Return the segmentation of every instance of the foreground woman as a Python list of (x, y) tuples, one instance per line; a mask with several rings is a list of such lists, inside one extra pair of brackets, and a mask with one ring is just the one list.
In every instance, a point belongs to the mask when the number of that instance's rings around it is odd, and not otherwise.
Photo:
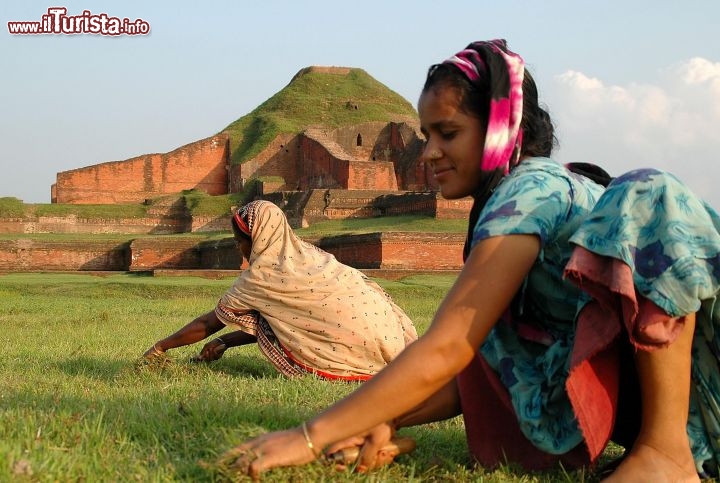
[(698, 473), (716, 473), (720, 449), (719, 310), (714, 302), (720, 288), (720, 217), (671, 175), (654, 170), (640, 170), (619, 177), (607, 186), (601, 170), (586, 166), (564, 167), (549, 159), (555, 138), (549, 116), (539, 105), (536, 87), (519, 56), (508, 50), (504, 41), (475, 42), (442, 64), (431, 67), (419, 102), (420, 124), (427, 140), (422, 159), (432, 168), (444, 198), (473, 197), (463, 271), (438, 310), (429, 330), (371, 381), (300, 427), (257, 437), (227, 452), (220, 461), (255, 476), (272, 467), (303, 464), (317, 459), (322, 451), (363, 444), (359, 468), (368, 469), (391, 461), (394, 454), (380, 451), (398, 428), (463, 414), (469, 448), (476, 460), (487, 467), (513, 461), (535, 471), (562, 463), (566, 469), (594, 464), (612, 438), (627, 448), (626, 456), (606, 481), (699, 481)]
[(232, 218), (233, 235), (249, 265), (220, 300), (214, 310), (200, 316), (172, 335), (155, 343), (145, 354), (145, 358), (155, 358), (170, 349), (198, 342), (228, 326), (239, 330), (214, 339), (206, 344), (196, 359), (202, 361), (216, 360), (230, 347), (257, 342), (261, 351), (280, 372), (288, 376), (311, 374), (334, 380), (366, 380), (379, 371), (417, 337), (413, 323), (380, 287), (360, 272), (337, 261), (334, 256), (297, 238), (279, 207), (267, 201), (255, 201), (240, 208)]

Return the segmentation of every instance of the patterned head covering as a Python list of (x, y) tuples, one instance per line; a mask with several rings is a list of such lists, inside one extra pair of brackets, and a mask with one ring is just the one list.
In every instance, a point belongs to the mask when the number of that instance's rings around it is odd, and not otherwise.
[(235, 211), (233, 215), (233, 220), (236, 226), (240, 231), (244, 235), (249, 239), (253, 238), (252, 237), (251, 230), (251, 225), (254, 224), (254, 215), (255, 211), (249, 209), (251, 204), (246, 204)]
[[(470, 44), (463, 50), (446, 60), (441, 64), (454, 66), (481, 93), (486, 93), (490, 100), (481, 166), (481, 170), (488, 175), (479, 180), (479, 186), (473, 195), (474, 203), (470, 212), (467, 237), (464, 246), (463, 255), (464, 261), (469, 256), (474, 226), (478, 220), (483, 208), (499, 182), (515, 166), (519, 163), (523, 136), (520, 126), (523, 112), (523, 93), (522, 89), (525, 72), (523, 59), (508, 49), (505, 39), (497, 39), (488, 41), (477, 41)], [(435, 69), (431, 67), (426, 85), (430, 82)]]
[(471, 43), (464, 49), (442, 63), (455, 65), (473, 84), (478, 84), (482, 78), (490, 88), (490, 109), (481, 167), (482, 171), (493, 171), (499, 168), (506, 174), (518, 163), (522, 138), (521, 122), (523, 110), (523, 94), (522, 87), (524, 75), (524, 62), (522, 58), (508, 49), (505, 40), (499, 39), (487, 41), (479, 41)]

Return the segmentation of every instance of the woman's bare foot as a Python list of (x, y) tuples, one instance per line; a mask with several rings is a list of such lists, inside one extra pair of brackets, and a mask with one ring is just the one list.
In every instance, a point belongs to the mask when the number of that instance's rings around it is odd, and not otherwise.
[(605, 483), (616, 483), (627, 482), (638, 483), (642, 482), (663, 483), (696, 483), (700, 481), (689, 448), (679, 454), (669, 455), (649, 445), (642, 443), (636, 443), (631, 451), (615, 471), (607, 478), (601, 481)]

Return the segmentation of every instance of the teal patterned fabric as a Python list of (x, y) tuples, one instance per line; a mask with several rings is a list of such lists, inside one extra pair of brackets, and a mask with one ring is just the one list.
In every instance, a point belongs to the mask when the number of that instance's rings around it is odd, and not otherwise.
[(696, 327), (692, 350), (692, 383), (688, 429), (692, 449), (699, 472), (717, 475), (720, 455), (720, 369), (718, 356), (720, 352), (720, 312), (715, 301), (720, 288), (720, 218), (714, 209), (695, 196), (673, 175), (653, 169), (644, 169), (630, 172), (616, 179), (600, 199), (592, 214), (570, 240), (598, 254), (620, 259), (630, 266), (637, 291), (673, 317), (696, 312)]
[[(523, 433), (539, 449), (552, 454), (564, 454), (582, 441), (582, 435), (564, 389), (574, 334), (574, 321), (579, 308), (585, 300), (584, 294), (573, 284), (563, 278), (563, 270), (571, 255), (569, 239), (588, 215), (603, 191), (602, 187), (582, 177), (573, 174), (552, 160), (543, 158), (526, 159), (504, 178), (488, 201), (474, 230), (473, 244), (492, 236), (514, 234), (536, 234), (541, 239), (541, 252), (528, 277), (522, 294), (505, 321), (500, 321), (491, 332), (481, 348), (482, 355), (496, 371), (508, 390)], [(518, 324), (533, 327), (534, 340), (530, 341), (520, 335), (522, 329)]]
[(720, 375), (718, 369), (720, 335), (716, 336), (720, 315), (714, 302), (720, 283), (720, 219), (713, 209), (701, 201), (673, 176), (656, 170), (637, 170), (618, 177), (603, 194), (603, 188), (546, 158), (532, 158), (524, 161), (505, 178), (488, 201), (474, 230), (473, 244), (492, 236), (512, 234), (537, 234), (541, 241), (541, 253), (507, 316), (496, 325), (481, 348), (482, 355), (496, 371), (508, 390), (523, 432), (539, 449), (554, 454), (566, 453), (583, 440), (564, 388), (573, 341), (575, 318), (588, 297), (562, 276), (575, 243), (599, 254), (620, 259), (631, 267), (638, 292), (674, 317), (698, 311), (693, 351), (693, 386), (688, 432), (698, 467), (716, 471), (714, 460), (720, 455)]

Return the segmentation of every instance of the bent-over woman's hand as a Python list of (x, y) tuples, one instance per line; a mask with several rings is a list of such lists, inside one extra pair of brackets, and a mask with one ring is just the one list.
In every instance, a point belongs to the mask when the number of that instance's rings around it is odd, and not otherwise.
[(150, 348), (143, 354), (143, 358), (149, 361), (151, 361), (165, 356), (165, 351), (159, 348), (155, 344)]
[(301, 427), (294, 429), (270, 433), (258, 437), (248, 441), (224, 453), (217, 462), (219, 466), (228, 470), (238, 472), (249, 475), (255, 479), (259, 478), (261, 472), (277, 467), (302, 465), (316, 460), (317, 456), (309, 446)]
[(221, 340), (217, 338), (205, 344), (202, 349), (200, 353), (191, 359), (195, 362), (208, 362), (217, 360), (221, 358), (226, 350), (228, 346)]

